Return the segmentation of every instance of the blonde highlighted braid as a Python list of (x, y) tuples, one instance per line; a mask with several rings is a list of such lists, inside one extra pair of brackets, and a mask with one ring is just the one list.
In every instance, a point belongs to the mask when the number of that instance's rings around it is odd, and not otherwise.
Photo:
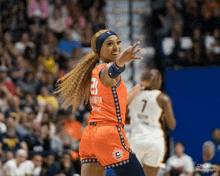
[(73, 109), (72, 108), (73, 112), (77, 109), (80, 103), (84, 104), (88, 103), (91, 80), (91, 75), (92, 71), (96, 65), (99, 61), (99, 55), (96, 46), (96, 42), (99, 36), (110, 30), (104, 29), (106, 30), (101, 30), (98, 32), (92, 37), (91, 44), (93, 51), (84, 57), (82, 62), (77, 65), (76, 68), (71, 71), (57, 81), (58, 85), (58, 86), (57, 90), (53, 93), (58, 94), (59, 98), (63, 101), (63, 105), (61, 105), (65, 108), (67, 108), (72, 105)]

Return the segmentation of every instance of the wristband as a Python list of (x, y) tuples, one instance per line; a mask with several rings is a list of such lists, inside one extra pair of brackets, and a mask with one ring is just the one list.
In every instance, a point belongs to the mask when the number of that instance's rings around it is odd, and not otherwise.
[(126, 68), (125, 65), (123, 67), (119, 67), (116, 63), (115, 61), (109, 68), (108, 70), (108, 74), (110, 78), (115, 78), (119, 76), (125, 69)]

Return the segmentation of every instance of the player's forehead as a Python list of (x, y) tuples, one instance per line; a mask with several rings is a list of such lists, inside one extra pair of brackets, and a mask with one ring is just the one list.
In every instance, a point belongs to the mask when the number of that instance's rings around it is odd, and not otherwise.
[(112, 35), (108, 37), (104, 42), (104, 43), (111, 42), (117, 42), (119, 39), (119, 37), (115, 35)]

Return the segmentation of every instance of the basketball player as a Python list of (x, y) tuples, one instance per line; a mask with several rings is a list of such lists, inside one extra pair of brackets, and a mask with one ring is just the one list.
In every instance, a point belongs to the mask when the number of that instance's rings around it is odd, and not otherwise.
[(160, 91), (162, 81), (162, 77), (159, 71), (155, 69), (147, 69), (142, 75), (140, 85), (135, 86), (131, 93), (129, 93), (130, 97), (128, 97), (128, 107), (130, 115), (130, 119), (131, 131), (129, 142), (131, 149), (135, 152), (137, 157), (143, 166), (145, 174), (148, 176), (156, 176), (158, 171), (161, 166), (162, 168), (162, 163), (165, 153), (165, 144), (164, 135), (162, 127), (161, 121), (165, 121), (169, 129), (174, 130), (176, 125), (176, 120), (175, 120), (171, 102), (170, 97), (166, 94)]
[(143, 176), (145, 175), (140, 163), (128, 145), (123, 127), (125, 123), (126, 104), (127, 98), (127, 92), (126, 87), (120, 75), (125, 69), (125, 63), (138, 59), (142, 59), (143, 58), (134, 56), (141, 50), (139, 49), (135, 51), (135, 49), (139, 44), (139, 42), (130, 47), (120, 54), (121, 50), (121, 42), (118, 37), (114, 32), (107, 30), (101, 30), (94, 35), (91, 42), (93, 52), (85, 56), (82, 62), (78, 64), (76, 68), (59, 80), (60, 84), (57, 92), (64, 101), (64, 106), (72, 105), (74, 112), (80, 103), (88, 102), (89, 97), (92, 110), (89, 119), (88, 125), (85, 129), (80, 143), (79, 152), (81, 159), (82, 166), (81, 173), (82, 176), (104, 176), (105, 172), (105, 169), (112, 168), (117, 175), (118, 176)]

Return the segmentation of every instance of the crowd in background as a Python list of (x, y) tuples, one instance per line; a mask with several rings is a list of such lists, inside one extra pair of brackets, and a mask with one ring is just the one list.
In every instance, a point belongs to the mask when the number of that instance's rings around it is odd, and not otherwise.
[[(87, 52), (90, 48), (91, 44), (91, 38), (95, 32), (105, 28), (105, 16), (104, 12), (105, 4), (105, 0), (86, 0), (82, 1), (74, 0), (1, 0), (0, 3), (0, 107), (0, 171), (12, 176), (15, 172), (19, 175), (25, 174), (50, 176), (48, 175), (71, 176), (80, 174), (81, 165), (78, 152), (79, 144), (84, 127), (86, 126), (90, 108), (85, 106), (80, 107), (76, 113), (72, 113), (71, 107), (66, 110), (62, 109), (60, 100), (52, 94), (56, 87), (56, 81), (76, 66), (79, 61)], [(15, 166), (16, 161), (20, 166)], [(29, 168), (33, 168), (31, 172)]]
[[(70, 176), (80, 174), (81, 165), (78, 152), (79, 145), (83, 130), (87, 124), (90, 106), (81, 106), (76, 113), (72, 113), (71, 107), (66, 110), (61, 108), (61, 102), (52, 93), (56, 88), (56, 80), (74, 68), (90, 47), (91, 38), (95, 32), (105, 28), (105, 0), (29, 0), (25, 1), (19, 0), (0, 0), (0, 7), (0, 112), (0, 175), (3, 171), (8, 174), (16, 173), (21, 175), (25, 173), (29, 176), (45, 175)], [(203, 66), (214, 65), (220, 65), (220, 30), (220, 2), (216, 0), (199, 1), (193, 0), (155, 0), (153, 5), (154, 9), (154, 20), (153, 27), (156, 32), (156, 40), (160, 45), (159, 50), (166, 66), (192, 66), (199, 65)], [(208, 142), (204, 144), (203, 155), (200, 164), (207, 160), (212, 162), (214, 157), (212, 143)], [(168, 160), (166, 172), (172, 175), (183, 173), (184, 168), (172, 165), (173, 158)], [(217, 136), (213, 138), (216, 154), (220, 147), (220, 133), (218, 129)], [(175, 146), (177, 155), (184, 152), (184, 145), (178, 142)], [(202, 174), (199, 170), (193, 174)], [(206, 150), (206, 145), (212, 148)], [(195, 167), (194, 163), (189, 170)]]
[(152, 0), (152, 5), (153, 13), (151, 21), (152, 23), (151, 25), (155, 43), (154, 45), (159, 53), (162, 61), (163, 67), (171, 67), (202, 66), (220, 66), (220, 0)]

